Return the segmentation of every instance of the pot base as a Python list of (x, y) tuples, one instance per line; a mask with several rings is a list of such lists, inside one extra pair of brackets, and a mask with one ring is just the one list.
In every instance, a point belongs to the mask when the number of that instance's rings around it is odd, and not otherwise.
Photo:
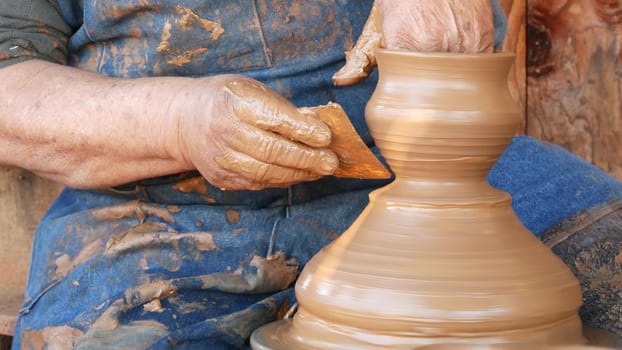
[[(293, 329), (293, 320), (289, 319), (271, 323), (256, 330), (252, 335), (250, 340), (252, 349), (257, 350), (325, 350), (325, 348), (320, 348), (312, 346), (295, 336)], [(568, 349), (577, 350), (589, 349), (591, 350), (622, 349), (622, 339), (604, 331), (583, 325), (583, 336), (587, 341), (587, 345), (575, 345), (568, 347)], [(447, 346), (446, 350), (465, 350), (502, 350), (525, 349), (525, 344), (510, 343), (504, 344), (461, 343), (449, 344), (435, 344), (439, 346), (443, 345)], [(540, 347), (536, 346), (531, 348), (545, 350), (558, 350), (566, 347), (558, 345), (544, 345)], [(378, 349), (387, 349), (386, 345), (382, 346), (378, 346)], [(422, 349), (428, 349), (428, 345), (423, 345)], [(344, 349), (352, 348), (345, 345)], [(331, 348), (331, 350), (335, 350), (340, 348)], [(412, 345), (407, 349), (412, 350)]]

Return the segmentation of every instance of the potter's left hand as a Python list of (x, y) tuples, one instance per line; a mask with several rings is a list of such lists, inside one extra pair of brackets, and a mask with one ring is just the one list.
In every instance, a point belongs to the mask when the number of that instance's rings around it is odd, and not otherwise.
[(375, 0), (371, 13), (356, 44), (352, 50), (346, 53), (346, 64), (333, 77), (334, 84), (338, 86), (353, 85), (365, 79), (376, 65), (374, 49), (381, 47), (398, 50), (424, 52), (455, 52), (472, 53), (492, 51), (494, 44), (494, 25), (491, 5), (489, 0)]

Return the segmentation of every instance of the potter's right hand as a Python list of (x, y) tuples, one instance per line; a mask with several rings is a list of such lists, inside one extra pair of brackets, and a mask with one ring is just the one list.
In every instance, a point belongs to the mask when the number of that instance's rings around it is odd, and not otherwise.
[(300, 182), (314, 180), (333, 173), (338, 166), (338, 157), (327, 148), (331, 139), (330, 129), (322, 122), (308, 115), (302, 114), (290, 102), (258, 81), (242, 76), (224, 75), (193, 80), (185, 90), (177, 94), (169, 108), (168, 116), (177, 127), (173, 136), (168, 135), (170, 153), (189, 167), (197, 169), (213, 185), (229, 190), (257, 190), (270, 187), (284, 187)]
[(451, 52), (474, 53), (492, 51), (494, 44), (494, 27), (492, 9), (490, 0), (375, 0), (371, 13), (354, 47), (346, 55), (346, 64), (333, 77), (334, 84), (338, 86), (352, 85), (364, 80), (376, 65), (374, 50), (381, 47), (396, 50), (423, 52)]

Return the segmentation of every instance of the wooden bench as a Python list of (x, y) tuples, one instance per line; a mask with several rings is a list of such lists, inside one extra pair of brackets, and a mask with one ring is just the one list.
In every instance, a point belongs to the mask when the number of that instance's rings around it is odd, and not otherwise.
[(38, 223), (49, 205), (59, 192), (61, 186), (42, 179), (24, 170), (6, 167), (0, 167), (0, 308), (0, 350), (10, 349), (11, 340), (14, 330), (16, 319), (23, 300), (23, 295), (28, 273), (33, 234)]

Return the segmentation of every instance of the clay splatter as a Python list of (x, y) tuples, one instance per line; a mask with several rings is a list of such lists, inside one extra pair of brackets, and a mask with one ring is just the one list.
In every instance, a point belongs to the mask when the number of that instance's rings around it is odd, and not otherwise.
[(197, 193), (207, 195), (209, 192), (204, 178), (200, 177), (194, 177), (192, 178), (186, 179), (176, 183), (173, 187), (173, 189), (186, 193)]
[(72, 259), (69, 255), (65, 254), (62, 255), (55, 260), (56, 269), (56, 273), (55, 278), (59, 279), (66, 276), (72, 270), (77, 266), (85, 262), (90, 258), (95, 256), (100, 253), (103, 249), (104, 245), (101, 240), (96, 240), (88, 245), (83, 249)]
[(122, 204), (93, 210), (90, 214), (94, 221), (101, 221), (105, 222), (117, 220), (133, 216), (136, 216), (140, 222), (143, 222), (147, 216), (153, 216), (170, 223), (175, 222), (175, 221), (167, 208), (138, 201), (132, 201)]
[(237, 270), (231, 274), (212, 274), (199, 277), (203, 283), (203, 288), (208, 289), (216, 289), (228, 292), (239, 293), (267, 293), (282, 290), (288, 287), (296, 278), (298, 274), (298, 264), (297, 260), (293, 259), (286, 260), (284, 252), (279, 252), (267, 259), (255, 255), (250, 262), (250, 266), (255, 268), (257, 272), (251, 272), (246, 268)]
[[(208, 47), (197, 47), (189, 49), (171, 49), (171, 40), (174, 40), (173, 25), (169, 20), (164, 25), (160, 37), (160, 43), (155, 51), (167, 54), (170, 58), (166, 61), (170, 65), (181, 67), (192, 62), (193, 57), (208, 52)], [(175, 12), (182, 17), (175, 20), (175, 27), (184, 32), (190, 31), (197, 26), (201, 27), (210, 37), (213, 41), (217, 41), (225, 31), (221, 24), (201, 17), (190, 9), (178, 5)]]
[(73, 349), (84, 333), (78, 329), (66, 326), (61, 326), (55, 327), (51, 326), (35, 331), (27, 331), (22, 334), (22, 349)]
[(168, 21), (164, 24), (163, 29), (161, 35), (161, 41), (159, 45), (156, 49), (157, 52), (165, 52), (169, 50), (170, 43), (169, 41), (171, 37), (171, 25)]
[(111, 255), (116, 255), (127, 251), (150, 247), (154, 245), (175, 245), (182, 240), (192, 240), (199, 251), (209, 251), (217, 248), (211, 233), (205, 232), (175, 233), (177, 232), (163, 232), (166, 226), (161, 223), (148, 222), (136, 226), (118, 236), (113, 237), (107, 243), (105, 253)]
[(248, 228), (244, 227), (242, 228), (237, 228), (232, 231), (232, 233), (233, 235), (237, 235), (248, 231)]
[(233, 210), (232, 211), (231, 209), (226, 211), (227, 221), (232, 224), (237, 224), (240, 220), (240, 215), (239, 211)]
[(211, 33), (211, 37), (214, 41), (218, 40), (225, 31), (221, 24), (201, 17), (194, 12), (190, 9), (181, 6), (177, 6), (176, 12), (183, 15), (181, 19), (178, 22), (180, 28), (185, 31), (188, 30), (197, 23), (202, 26), (204, 30)]
[(144, 310), (148, 312), (155, 312), (160, 313), (164, 311), (160, 299), (155, 299), (143, 305)]

